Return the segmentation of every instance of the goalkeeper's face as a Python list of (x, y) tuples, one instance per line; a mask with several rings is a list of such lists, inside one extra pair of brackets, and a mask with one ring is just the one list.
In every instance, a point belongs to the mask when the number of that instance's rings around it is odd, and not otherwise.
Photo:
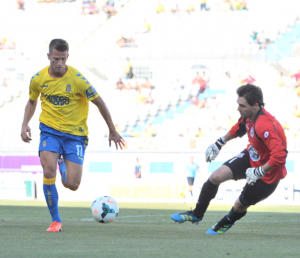
[(254, 120), (256, 114), (259, 109), (258, 103), (256, 103), (252, 106), (248, 104), (247, 100), (243, 97), (238, 97), (237, 101), (238, 105), (238, 109), (237, 109), (240, 113), (241, 117), (245, 119), (250, 118), (252, 120)]

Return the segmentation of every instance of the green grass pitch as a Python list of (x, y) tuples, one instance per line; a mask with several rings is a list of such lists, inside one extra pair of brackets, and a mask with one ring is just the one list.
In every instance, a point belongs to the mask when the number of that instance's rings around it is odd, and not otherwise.
[(60, 202), (60, 213), (63, 220), (63, 230), (59, 233), (49, 233), (45, 231), (51, 222), (48, 210), (45, 206), (45, 202), (39, 201), (0, 201), (0, 257), (94, 257), (207, 257), (211, 258), (218, 257), (300, 257), (300, 206), (264, 206), (260, 205), (249, 209), (248, 214), (228, 231), (225, 235), (215, 236), (205, 234), (210, 227), (230, 210), (231, 205), (211, 205), (205, 216), (204, 221), (196, 225), (187, 222), (182, 224), (174, 223), (169, 217), (174, 213), (190, 209), (195, 204), (157, 204), (119, 203), (120, 209), (119, 217), (113, 222), (109, 224), (101, 224), (91, 220), (90, 203)]

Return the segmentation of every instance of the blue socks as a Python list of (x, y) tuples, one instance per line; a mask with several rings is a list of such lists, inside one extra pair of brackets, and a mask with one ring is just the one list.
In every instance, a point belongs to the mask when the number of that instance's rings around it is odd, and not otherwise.
[(56, 178), (52, 178), (50, 179), (44, 178), (43, 183), (44, 181), (43, 187), (44, 193), (48, 208), (52, 217), (52, 222), (56, 221), (61, 223), (62, 222), (60, 216), (59, 217), (58, 202), (58, 193), (56, 188), (55, 183)]
[(61, 162), (59, 165), (60, 171), (62, 174), (63, 181), (66, 183), (66, 167), (65, 162)]

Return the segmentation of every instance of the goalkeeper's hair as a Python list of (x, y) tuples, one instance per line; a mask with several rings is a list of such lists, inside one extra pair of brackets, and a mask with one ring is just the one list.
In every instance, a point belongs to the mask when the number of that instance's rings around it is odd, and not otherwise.
[(53, 49), (57, 49), (55, 50), (62, 52), (66, 51), (69, 52), (69, 46), (67, 42), (68, 41), (66, 41), (62, 39), (54, 39), (50, 42), (49, 47), (49, 53), (52, 54)]
[(251, 84), (248, 84), (241, 86), (237, 89), (236, 93), (237, 93), (239, 97), (243, 97), (247, 100), (248, 104), (252, 106), (256, 104), (254, 103), (258, 103), (259, 107), (264, 107), (265, 105), (265, 103), (263, 101), (263, 94), (261, 88), (257, 86)]

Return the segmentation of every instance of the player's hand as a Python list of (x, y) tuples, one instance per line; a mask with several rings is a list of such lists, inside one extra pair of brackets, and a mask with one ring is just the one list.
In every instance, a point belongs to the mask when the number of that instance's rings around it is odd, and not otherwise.
[(226, 143), (226, 139), (223, 137), (222, 137), (218, 139), (214, 144), (210, 145), (206, 151), (206, 162), (210, 162), (215, 159), (218, 155), (223, 145), (224, 146)]
[(109, 147), (111, 147), (111, 141), (115, 141), (114, 142), (116, 146), (117, 151), (118, 149), (118, 144), (121, 150), (122, 149), (122, 145), (125, 146), (124, 139), (120, 136), (118, 132), (114, 131), (110, 131), (109, 136)]
[(21, 136), (22, 140), (25, 142), (31, 143), (29, 142), (32, 140), (31, 135), (31, 130), (29, 126), (27, 125), (22, 125)]
[(249, 185), (253, 185), (257, 180), (265, 176), (266, 173), (263, 170), (262, 166), (261, 166), (257, 168), (248, 168), (246, 171), (246, 178), (247, 182)]

